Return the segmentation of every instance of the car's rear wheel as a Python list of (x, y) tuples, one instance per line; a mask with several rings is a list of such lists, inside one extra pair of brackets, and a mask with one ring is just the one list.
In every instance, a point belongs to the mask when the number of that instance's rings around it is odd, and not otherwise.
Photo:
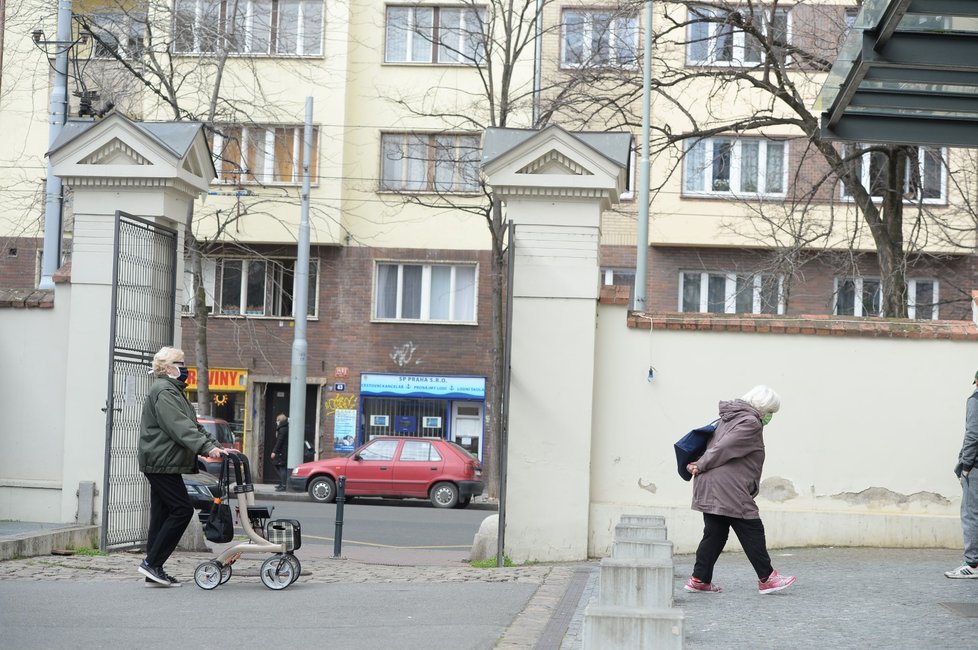
[(435, 507), (442, 508), (455, 508), (459, 501), (459, 495), (458, 490), (455, 485), (447, 482), (442, 482), (434, 485), (430, 493), (430, 500)]
[(310, 482), (308, 489), (308, 493), (313, 500), (320, 503), (332, 503), (336, 497), (336, 491), (335, 482), (329, 477), (317, 477)]
[(460, 509), (464, 509), (470, 504), (471, 500), (471, 495), (460, 499), (459, 499), (455, 507), (455, 508)]

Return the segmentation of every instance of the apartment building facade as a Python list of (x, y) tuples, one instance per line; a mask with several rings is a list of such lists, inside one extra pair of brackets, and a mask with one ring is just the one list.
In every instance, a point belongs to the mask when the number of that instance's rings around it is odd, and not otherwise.
[[(377, 434), (437, 435), (458, 441), (490, 465), (497, 461), (490, 441), (496, 337), (492, 313), (493, 247), (500, 242), (487, 225), (492, 214), (479, 175), (481, 129), (487, 126), (529, 127), (550, 122), (572, 129), (640, 131), (643, 7), (574, 1), (527, 2), (524, 12), (494, 2), (335, 4), (307, 0), (75, 0), (71, 79), (71, 115), (95, 116), (112, 105), (136, 120), (190, 119), (207, 122), (217, 173), (210, 195), (196, 205), (192, 229), (203, 255), (199, 276), (206, 296), (209, 379), (213, 414), (232, 422), (261, 476), (266, 470), (275, 414), (288, 410), (296, 248), (303, 163), (304, 98), (314, 98), (306, 436), (319, 458), (343, 452)], [(843, 35), (855, 3), (818, 2), (655, 3), (653, 20), (651, 202), (648, 247), (637, 247), (639, 153), (633, 159), (630, 193), (602, 219), (602, 283), (633, 285), (637, 250), (648, 250), (647, 311), (664, 312), (880, 315), (882, 279), (875, 246), (850, 184), (841, 183), (805, 118)], [(1, 283), (34, 287), (38, 271), (49, 70), (54, 11), (43, 2), (15, 8), (3, 8), (3, 57), (0, 61), (0, 125), (15, 138), (0, 156)], [(907, 316), (920, 319), (968, 319), (975, 276), (973, 215), (963, 208), (975, 165), (965, 152), (920, 148), (902, 157)], [(886, 197), (887, 151), (837, 149), (876, 206)], [(196, 361), (195, 340), (203, 316), (190, 299), (193, 277), (186, 273), (182, 342), (190, 364)], [(70, 253), (70, 202), (67, 198), (65, 249)]]

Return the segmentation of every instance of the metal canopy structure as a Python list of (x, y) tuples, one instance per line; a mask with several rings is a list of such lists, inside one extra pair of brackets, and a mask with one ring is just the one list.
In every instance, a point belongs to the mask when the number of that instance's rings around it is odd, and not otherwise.
[(816, 100), (815, 110), (821, 112), (821, 136), (827, 139), (893, 144), (978, 147), (978, 0), (865, 0)]

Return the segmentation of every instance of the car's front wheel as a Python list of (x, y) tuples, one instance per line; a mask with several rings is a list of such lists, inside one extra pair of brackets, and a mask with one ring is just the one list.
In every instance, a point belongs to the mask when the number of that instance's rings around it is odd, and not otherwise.
[(329, 477), (317, 477), (312, 480), (308, 487), (308, 493), (313, 500), (320, 503), (331, 503), (335, 500), (336, 494), (336, 489), (334, 481)]
[(454, 508), (458, 502), (459, 498), (458, 490), (455, 485), (446, 482), (442, 482), (434, 485), (430, 493), (430, 500), (435, 507), (442, 508)]

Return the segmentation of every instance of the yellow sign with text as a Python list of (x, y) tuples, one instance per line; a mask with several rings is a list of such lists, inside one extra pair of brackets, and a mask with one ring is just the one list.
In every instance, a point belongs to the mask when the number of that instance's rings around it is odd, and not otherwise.
[[(247, 388), (247, 370), (241, 369), (210, 368), (208, 372), (209, 391), (234, 392), (244, 392)], [(197, 390), (197, 368), (188, 368), (187, 390)]]

